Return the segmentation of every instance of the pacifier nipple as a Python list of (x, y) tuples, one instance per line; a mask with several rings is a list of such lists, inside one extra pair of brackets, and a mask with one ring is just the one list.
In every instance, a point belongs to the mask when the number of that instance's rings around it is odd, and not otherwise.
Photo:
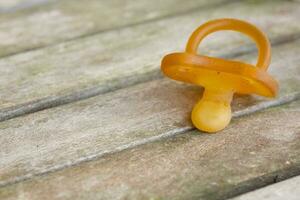
[(225, 128), (229, 123), (231, 119), (231, 108), (230, 104), (232, 100), (233, 92), (229, 91), (225, 92), (215, 91), (211, 91), (206, 89), (201, 100), (194, 106), (192, 113), (192, 121), (196, 128), (204, 131), (209, 133), (216, 132)]

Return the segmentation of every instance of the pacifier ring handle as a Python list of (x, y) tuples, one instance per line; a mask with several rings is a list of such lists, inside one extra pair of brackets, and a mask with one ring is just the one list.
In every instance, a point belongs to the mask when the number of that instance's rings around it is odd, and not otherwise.
[(227, 19), (218, 19), (210, 21), (202, 25), (193, 32), (187, 44), (186, 48), (186, 52), (193, 54), (197, 54), (197, 50), (200, 43), (206, 36), (214, 32), (225, 30), (236, 31), (245, 34), (251, 38), (256, 43), (258, 50), (258, 58), (256, 66), (257, 67), (266, 71), (270, 63), (271, 55), (271, 46), (269, 41), (265, 34), (253, 25), (244, 21), (239, 20), (235, 19), (225, 18)]

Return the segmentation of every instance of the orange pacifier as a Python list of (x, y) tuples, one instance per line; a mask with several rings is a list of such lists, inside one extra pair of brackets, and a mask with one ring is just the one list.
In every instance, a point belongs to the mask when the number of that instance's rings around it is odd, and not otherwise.
[[(267, 69), (270, 63), (271, 51), (270, 43), (266, 35), (253, 25), (241, 20), (233, 19), (216, 19), (208, 22), (202, 25), (193, 32), (187, 44), (185, 52), (177, 53), (173, 53), (165, 56), (162, 61), (161, 69), (166, 76), (176, 80), (203, 86), (205, 89), (201, 100), (197, 102), (192, 111), (192, 121), (196, 128), (208, 132), (215, 132), (224, 129), (229, 123), (231, 119), (231, 103), (234, 92), (245, 94), (255, 94), (268, 97), (275, 97), (278, 90), (278, 83), (267, 73)], [(228, 30), (240, 32), (246, 34), (255, 41), (258, 48), (258, 60), (255, 66), (242, 62), (211, 57), (197, 54), (198, 45), (208, 34), (223, 30)]]

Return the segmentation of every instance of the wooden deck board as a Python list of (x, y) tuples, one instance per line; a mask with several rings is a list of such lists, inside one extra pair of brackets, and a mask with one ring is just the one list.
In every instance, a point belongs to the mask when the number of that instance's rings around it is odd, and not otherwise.
[[(28, 113), (97, 95), (117, 88), (121, 88), (139, 82), (159, 77), (159, 71), (160, 61), (163, 55), (170, 52), (183, 50), (187, 39), (192, 30), (206, 20), (221, 17), (236, 17), (248, 20), (256, 24), (266, 32), (274, 43), (292, 39), (300, 35), (300, 26), (298, 22), (300, 6), (295, 2), (267, 1), (253, 3), (247, 1), (228, 4), (221, 7), (197, 11), (182, 16), (169, 18), (120, 30), (112, 31), (46, 48), (6, 58), (0, 60), (0, 121)], [(223, 34), (202, 45), (203, 53), (226, 56), (232, 56), (255, 49), (249, 43), (233, 34), (229, 35)]]
[(226, 129), (218, 134), (213, 135), (207, 134), (200, 134), (196, 131), (174, 137), (169, 139), (147, 144), (133, 149), (110, 155), (96, 161), (88, 162), (58, 172), (52, 173), (23, 182), (5, 187), (0, 189), (0, 199), (7, 199), (70, 199), (176, 199), (222, 199), (236, 195), (249, 190), (269, 184), (276, 180), (288, 177), (300, 172), (300, 133), (300, 120), (290, 120), (300, 118), (299, 101), (291, 104), (271, 109), (255, 114), (237, 119)]
[(28, 9), (34, 7), (38, 5), (44, 4), (55, 0), (1, 0), (0, 3), (0, 20), (4, 15), (3, 16), (4, 12), (6, 14), (15, 12), (19, 10)]
[(300, 189), (299, 191), (300, 183), (300, 176), (298, 176), (293, 178), (265, 187), (255, 191), (244, 194), (231, 200), (256, 200), (258, 199), (263, 200), (280, 200), (284, 199), (293, 200), (299, 200), (300, 194)]
[[(0, 30), (6, 30), (1, 32), (0, 37), (0, 57), (18, 53), (24, 51), (34, 49), (53, 44), (103, 31), (154, 20), (168, 16), (186, 12), (208, 6), (213, 5), (217, 5), (221, 2), (229, 2), (225, 0), (213, 0), (209, 1), (201, 0), (187, 0), (184, 4), (177, 0), (166, 0), (162, 1), (158, 0), (149, 1), (145, 0), (136, 1), (130, 0), (90, 0), (86, 1), (82, 0), (26, 0), (28, 1), (4, 0), (8, 3), (2, 3), (2, 6), (8, 5), (5, 10), (18, 10), (12, 13), (0, 14)], [(29, 6), (32, 4), (39, 4), (39, 6)], [(19, 9), (26, 6), (27, 4), (28, 9)]]
[[(0, 160), (3, 166), (0, 172), (0, 185), (16, 182), (46, 172), (53, 171), (114, 152), (173, 135), (192, 129), (189, 118), (192, 107), (201, 94), (200, 88), (177, 83), (170, 80), (156, 80), (89, 99), (71, 104), (35, 113), (0, 123), (0, 143), (3, 144), (0, 151)], [(270, 106), (279, 104), (299, 98), (300, 93), (299, 66), (300, 40), (277, 46), (273, 49), (273, 60), (270, 71), (280, 83), (281, 88), (279, 98), (271, 101), (265, 101), (261, 98), (249, 97), (241, 97), (236, 99), (233, 106), (234, 116), (241, 116)], [(241, 58), (254, 61), (256, 57), (255, 53), (246, 55)]]

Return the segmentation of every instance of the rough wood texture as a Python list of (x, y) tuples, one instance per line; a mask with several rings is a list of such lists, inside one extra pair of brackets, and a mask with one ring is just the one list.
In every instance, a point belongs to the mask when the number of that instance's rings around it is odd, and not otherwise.
[[(246, 1), (229, 4), (216, 8), (203, 10), (146, 24), (109, 32), (43, 49), (10, 57), (0, 60), (0, 109), (0, 120), (8, 119), (13, 117), (89, 97), (117, 88), (124, 87), (142, 81), (148, 80), (159, 76), (160, 61), (163, 55), (170, 52), (182, 50), (190, 33), (200, 24), (209, 19), (227, 16), (245, 19), (256, 24), (266, 32), (274, 43), (292, 39), (299, 36), (300, 28), (298, 21), (300, 16), (299, 3), (275, 1), (250, 2)], [(238, 39), (237, 34), (223, 34), (218, 35), (212, 40), (202, 45), (203, 53), (226, 56), (230, 51), (230, 57), (251, 50), (254, 46), (248, 46), (244, 39)], [(30, 104), (19, 105), (30, 101)]]
[[(144, 145), (137, 148), (106, 156), (100, 160), (84, 163), (80, 165), (23, 182), (0, 189), (0, 198), (5, 199), (63, 199), (197, 199), (223, 199), (273, 182), (300, 173), (300, 121), (291, 119), (300, 119), (299, 101), (291, 104), (275, 108), (256, 114), (234, 120), (230, 127), (216, 135), (200, 134), (196, 131), (174, 137), (170, 139)], [(120, 134), (117, 130), (114, 134)], [(67, 147), (64, 151), (68, 151)]]
[[(54, 1), (56, 0), (1, 0), (0, 3), (0, 21), (3, 16), (4, 16), (3, 13), (10, 13), (14, 12), (18, 10), (26, 9), (43, 4)], [(0, 56), (2, 56), (1, 54)]]
[(299, 176), (280, 182), (263, 188), (258, 190), (256, 190), (232, 199), (233, 200), (258, 200), (256, 199), (265, 200), (281, 200), (285, 199), (290, 200), (299, 200), (300, 194), (300, 188), (299, 190), (300, 184), (300, 176)]
[(35, 6), (12, 14), (0, 15), (0, 29), (6, 31), (1, 31), (0, 40), (0, 57), (17, 53), (22, 51), (29, 50), (56, 43), (76, 38), (119, 27), (136, 24), (178, 14), (192, 11), (199, 8), (217, 4), (221, 2), (228, 2), (224, 0), (212, 0), (208, 2), (205, 0), (188, 0), (183, 3), (178, 0), (154, 0), (150, 1), (144, 0), (135, 1), (131, 0), (74, 0), (26, 0), (28, 1), (4, 0), (8, 2), (2, 3), (3, 11), (12, 11), (28, 7), (33, 4), (39, 4), (39, 6)]
[[(201, 88), (181, 84), (168, 80), (156, 80), (82, 101), (29, 115), (0, 123), (0, 141), (1, 145), (0, 154), (1, 169), (0, 174), (0, 185), (12, 183), (37, 175), (56, 170), (100, 157), (105, 154), (114, 152), (173, 135), (192, 129), (189, 118), (192, 107), (201, 94)], [(263, 98), (247, 97), (238, 97), (233, 104), (234, 116), (239, 116), (253, 112), (269, 106), (276, 105), (298, 98), (300, 93), (299, 48), (300, 40), (283, 45), (279, 45), (273, 49), (274, 54), (270, 72), (280, 83), (281, 88), (279, 98), (274, 100), (265, 102)], [(240, 58), (252, 61), (256, 60), (256, 54), (249, 54)]]

